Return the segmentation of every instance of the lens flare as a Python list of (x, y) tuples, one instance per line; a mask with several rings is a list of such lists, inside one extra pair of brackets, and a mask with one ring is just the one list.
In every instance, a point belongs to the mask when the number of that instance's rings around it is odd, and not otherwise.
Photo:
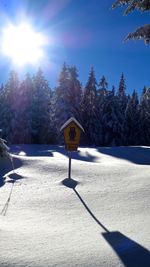
[(31, 25), (25, 23), (21, 23), (21, 24), (16, 26), (11, 24), (12, 25), (7, 26), (3, 31), (2, 46), (1, 45), (2, 53), (4, 54), (12, 59), (13, 63), (21, 66), (27, 64), (35, 64), (42, 58), (44, 54), (44, 50), (43, 47), (46, 43), (46, 39), (41, 33), (35, 32)]

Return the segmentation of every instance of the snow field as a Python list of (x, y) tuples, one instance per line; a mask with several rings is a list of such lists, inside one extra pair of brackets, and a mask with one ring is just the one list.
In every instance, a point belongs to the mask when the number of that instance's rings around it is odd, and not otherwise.
[[(132, 267), (124, 259), (122, 255), (118, 254), (104, 238), (103, 233), (107, 233), (106, 229), (112, 233), (117, 232), (139, 244), (144, 249), (150, 250), (150, 230), (149, 226), (150, 216), (150, 196), (149, 192), (150, 184), (150, 165), (147, 163), (150, 158), (150, 151), (145, 160), (145, 164), (137, 164), (129, 160), (129, 156), (125, 158), (121, 158), (104, 153), (107, 148), (103, 148), (102, 153), (93, 148), (80, 148), (80, 152), (72, 160), (72, 179), (78, 181), (76, 188), (68, 188), (61, 183), (68, 176), (68, 160), (66, 155), (55, 148), (51, 156), (29, 156), (22, 150), (21, 156), (17, 151), (17, 155), (13, 154), (14, 162), (18, 160), (20, 165), (15, 169), (15, 173), (9, 171), (6, 175), (5, 184), (0, 187), (0, 212), (4, 207), (12, 190), (11, 196), (5, 216), (0, 215), (0, 266), (22, 267), (29, 266), (33, 267), (52, 266), (68, 267), (81, 266), (89, 267), (106, 266)], [(121, 148), (123, 155), (128, 154), (128, 148)], [(111, 153), (116, 154), (117, 148), (111, 148)], [(148, 267), (150, 262), (149, 257), (144, 267)], [(16, 183), (11, 183), (14, 177)]]

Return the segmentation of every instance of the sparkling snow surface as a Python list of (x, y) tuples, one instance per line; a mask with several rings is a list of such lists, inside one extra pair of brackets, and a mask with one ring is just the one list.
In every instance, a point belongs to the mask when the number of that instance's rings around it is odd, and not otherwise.
[(50, 267), (54, 266), (65, 267), (107, 267), (150, 267), (150, 147), (125, 147), (103, 148), (79, 148), (78, 152), (72, 154), (72, 180), (67, 180), (68, 172), (68, 161), (67, 154), (63, 148), (55, 146), (36, 145), (11, 146), (15, 170), (11, 172), (11, 166), (8, 161), (0, 160), (0, 267)]

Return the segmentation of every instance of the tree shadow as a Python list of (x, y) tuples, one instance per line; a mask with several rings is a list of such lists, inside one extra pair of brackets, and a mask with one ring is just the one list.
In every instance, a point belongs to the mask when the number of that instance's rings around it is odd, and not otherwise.
[(102, 148), (104, 147), (98, 147), (97, 150), (99, 152), (108, 155), (118, 158), (124, 159), (132, 162), (136, 164), (143, 165), (150, 165), (150, 147), (108, 147)]
[[(7, 183), (11, 183), (12, 184), (9, 194), (8, 198), (5, 203), (2, 209), (0, 214), (4, 216), (6, 216), (7, 211), (11, 200), (11, 198), (13, 191), (14, 186), (17, 181), (21, 179), (24, 179), (24, 177), (18, 174), (13, 171), (14, 172), (9, 174), (8, 172), (8, 176), (7, 173), (5, 179)], [(7, 177), (7, 180), (6, 178)]]
[(110, 232), (102, 233), (102, 234), (105, 239), (109, 244), (118, 256), (123, 263), (125, 267), (150, 267), (150, 252), (145, 248), (136, 242), (124, 235), (118, 231), (113, 231), (115, 232)]
[[(48, 145), (39, 145), (33, 144), (31, 145), (14, 145), (10, 146), (11, 152), (12, 154), (21, 156), (25, 156), (44, 157), (51, 157), (55, 156), (52, 154), (55, 152), (57, 152), (67, 157), (68, 157), (68, 152), (69, 151), (65, 150), (64, 146)], [(81, 155), (81, 154), (80, 150), (76, 151), (71, 153), (71, 158), (77, 160), (89, 162), (97, 162), (97, 157), (90, 154), (88, 150), (87, 152), (86, 150), (85, 155)]]
[(26, 156), (43, 157), (53, 157), (53, 155), (52, 151), (51, 146), (47, 145), (39, 145), (33, 144), (31, 145), (11, 145), (10, 148), (12, 154), (22, 156)]
[[(99, 158), (98, 157), (93, 155), (88, 152), (90, 151), (85, 151), (85, 155), (82, 155), (80, 149), (80, 147), (77, 151), (71, 152), (71, 158), (77, 160), (88, 162), (97, 162)], [(66, 148), (59, 146), (51, 146), (53, 150), (53, 152), (59, 152), (59, 153), (64, 155), (64, 156), (68, 157), (68, 151), (64, 149)]]
[(10, 176), (14, 176), (14, 180), (17, 180), (17, 175), (19, 175), (14, 173), (16, 172), (14, 172), (10, 174), (9, 173), (13, 171), (13, 167), (16, 169), (20, 167), (22, 164), (21, 160), (17, 158), (13, 158), (13, 162), (13, 166), (12, 165), (12, 163), (10, 159), (9, 158), (5, 159), (4, 158), (0, 158), (0, 187), (4, 186), (6, 181), (6, 176), (9, 176), (11, 178)]
[(2, 176), (2, 178), (0, 175), (0, 187), (4, 186), (5, 184), (5, 180), (6, 178)]
[[(150, 165), (150, 148), (148, 147), (140, 147), (136, 146), (138, 147), (99, 147), (95, 148), (97, 152), (121, 159), (125, 159), (132, 162), (136, 164), (146, 165)], [(17, 155), (23, 156), (46, 157), (54, 157), (53, 152), (57, 152), (67, 157), (68, 157), (68, 151), (65, 150), (64, 146), (52, 145), (39, 145), (34, 144), (30, 145), (14, 145), (10, 146), (11, 152), (12, 154)], [(84, 155), (81, 154), (80, 147), (79, 150), (71, 153), (71, 158), (77, 160), (88, 162), (98, 162), (100, 157), (100, 154), (98, 157), (91, 154), (90, 153), (89, 151), (85, 151)]]
[(3, 207), (0, 214), (4, 216), (6, 216), (6, 215), (10, 202), (13, 190), (15, 181), (13, 182), (12, 183), (12, 184), (8, 198)]

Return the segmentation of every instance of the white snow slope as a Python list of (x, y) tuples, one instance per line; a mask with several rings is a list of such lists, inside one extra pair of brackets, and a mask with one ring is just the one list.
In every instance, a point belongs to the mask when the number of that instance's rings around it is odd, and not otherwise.
[(68, 172), (68, 161), (67, 154), (62, 147), (41, 145), (24, 145), (11, 147), (14, 162), (15, 170), (11, 172), (11, 166), (8, 161), (0, 160), (0, 267), (73, 267), (77, 266), (90, 267), (123, 267), (150, 267), (150, 147), (127, 147), (105, 148), (79, 148), (78, 152), (72, 153), (72, 180), (67, 180)]

